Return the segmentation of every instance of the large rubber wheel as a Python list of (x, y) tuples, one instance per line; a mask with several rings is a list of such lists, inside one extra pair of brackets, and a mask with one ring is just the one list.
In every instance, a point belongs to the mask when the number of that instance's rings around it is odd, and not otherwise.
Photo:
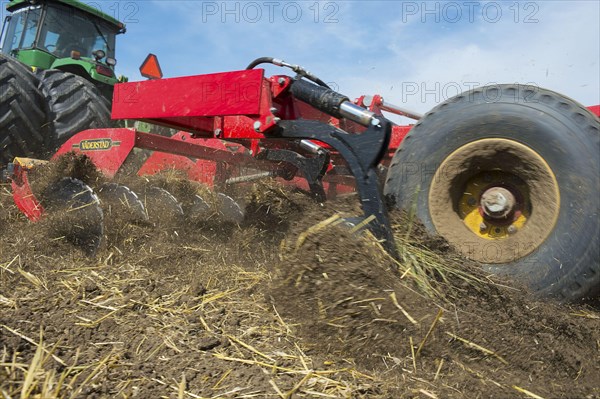
[(16, 156), (43, 157), (46, 153), (46, 143), (50, 139), (47, 121), (46, 107), (42, 96), (38, 90), (38, 78), (32, 73), (30, 69), (15, 59), (0, 54), (0, 165), (10, 162)]
[(111, 126), (110, 114), (111, 110), (110, 104), (93, 84), (84, 78), (74, 74), (58, 70), (45, 70), (40, 73), (40, 88), (48, 103), (53, 134), (52, 149), (56, 149), (73, 135), (84, 130), (95, 128), (106, 128)]
[(600, 207), (600, 139), (598, 118), (578, 103), (557, 93), (545, 89), (512, 85), (496, 85), (465, 92), (437, 106), (415, 125), (394, 156), (387, 176), (385, 192), (394, 199), (397, 207), (416, 210), (416, 214), (430, 231), (438, 233), (469, 257), (480, 262), (491, 272), (510, 275), (526, 283), (539, 294), (572, 301), (598, 296), (600, 289), (599, 211)]

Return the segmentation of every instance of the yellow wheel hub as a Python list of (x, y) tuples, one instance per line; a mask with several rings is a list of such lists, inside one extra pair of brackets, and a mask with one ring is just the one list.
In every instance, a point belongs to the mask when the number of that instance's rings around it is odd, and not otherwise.
[(546, 239), (552, 231), (558, 218), (560, 206), (560, 194), (555, 176), (545, 160), (531, 148), (513, 140), (501, 138), (487, 138), (465, 144), (447, 156), (434, 174), (429, 191), (428, 202), (431, 219), (438, 233), (456, 248), (470, 258), (486, 264), (501, 264), (513, 262), (534, 252)]
[[(468, 181), (462, 196), (459, 201), (459, 215), (463, 220), (465, 224), (473, 233), (482, 238), (487, 239), (497, 239), (506, 238), (522, 229), (526, 222), (530, 214), (529, 208), (524, 206), (530, 201), (526, 184), (517, 177), (513, 175), (500, 171), (492, 171), (477, 175)], [(512, 191), (520, 194), (520, 207), (525, 208), (516, 210), (512, 216), (508, 219), (495, 220), (490, 218), (486, 218), (481, 209), (481, 198), (486, 189), (495, 186), (507, 186)]]

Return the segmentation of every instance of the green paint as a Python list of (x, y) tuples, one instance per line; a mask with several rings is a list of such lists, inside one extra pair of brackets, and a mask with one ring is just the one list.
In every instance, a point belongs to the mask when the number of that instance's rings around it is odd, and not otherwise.
[[(58, 69), (77, 74), (101, 86), (108, 85), (112, 86), (119, 81), (115, 75), (114, 68), (106, 65), (106, 58), (97, 61), (92, 54), (93, 50), (103, 50), (108, 56), (114, 59), (116, 35), (125, 32), (125, 25), (109, 15), (104, 13), (89, 5), (76, 0), (51, 0), (30, 2), (30, 0), (11, 0), (6, 7), (12, 14), (10, 19), (3, 29), (2, 52), (15, 57), (24, 64), (36, 69)], [(98, 72), (97, 68), (112, 71), (112, 76), (107, 76)], [(80, 52), (80, 58), (71, 58), (72, 51)]]
[(28, 49), (26, 50), (21, 50), (16, 53), (16, 58), (23, 63), (32, 67), (43, 69), (51, 69), (53, 64), (56, 59), (57, 58), (48, 53), (37, 49)]
[[(125, 29), (125, 24), (124, 24), (111, 16), (89, 5), (79, 1), (75, 0), (53, 0), (48, 3), (54, 2), (57, 3), (61, 3), (97, 17), (101, 19), (110, 23), (116, 27), (120, 29)], [(29, 0), (10, 0), (8, 4), (6, 5), (6, 9), (11, 12), (24, 6), (27, 6), (31, 4)]]

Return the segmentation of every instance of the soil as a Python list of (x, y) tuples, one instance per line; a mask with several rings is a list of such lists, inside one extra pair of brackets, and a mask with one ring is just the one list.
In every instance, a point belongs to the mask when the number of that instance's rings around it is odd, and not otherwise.
[[(428, 236), (419, 224), (401, 213), (391, 215), (401, 254), (399, 263), (389, 258), (369, 233), (357, 233), (335, 216), (358, 214), (358, 200), (351, 196), (322, 204), (272, 182), (247, 186), (235, 195), (247, 213), (242, 223), (226, 222), (218, 212), (207, 212), (203, 218), (187, 216), (168, 226), (116, 216), (107, 224), (104, 242), (93, 258), (58, 234), (47, 219), (32, 224), (15, 209), (7, 186), (0, 186), (0, 391), (4, 397), (41, 398), (67, 397), (88, 398), (548, 398), (600, 398), (600, 311), (587, 305), (565, 305), (535, 298), (517, 283), (484, 274), (477, 265), (460, 257), (442, 238)], [(184, 206), (200, 193), (215, 210), (215, 196), (195, 184), (159, 177), (142, 183), (156, 185), (173, 193)], [(101, 184), (92, 172), (88, 184)]]

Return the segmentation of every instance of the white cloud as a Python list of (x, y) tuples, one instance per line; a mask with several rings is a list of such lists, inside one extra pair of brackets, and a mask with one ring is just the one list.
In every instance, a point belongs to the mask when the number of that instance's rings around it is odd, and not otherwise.
[[(242, 68), (258, 56), (276, 56), (304, 66), (328, 82), (335, 82), (343, 93), (353, 98), (363, 94), (379, 93), (396, 104), (424, 112), (446, 97), (477, 83), (534, 83), (563, 93), (587, 105), (600, 103), (600, 21), (600, 1), (560, 1), (503, 3), (503, 17), (495, 23), (490, 22), (492, 14), (475, 13), (476, 18), (449, 23), (449, 14), (442, 15), (435, 23), (436, 15), (407, 15), (407, 2), (323, 1), (316, 3), (319, 14), (315, 15), (314, 2), (294, 2), (302, 8), (302, 18), (292, 24), (293, 14), (282, 15), (283, 2), (279, 2), (271, 22), (262, 2), (254, 2), (263, 7), (261, 19), (251, 24), (243, 14), (237, 24), (235, 15), (226, 13), (221, 7), (215, 15), (206, 7), (208, 3), (222, 7), (225, 2), (175, 1), (140, 2), (140, 23), (133, 26), (122, 41), (127, 53), (120, 55), (121, 69), (137, 80), (137, 67), (147, 52), (151, 50), (160, 56), (166, 76), (217, 72)], [(228, 2), (229, 10), (244, 6), (244, 2)], [(325, 23), (324, 18), (332, 14), (337, 23)], [(407, 90), (416, 86), (418, 93), (408, 95)], [(288, 73), (270, 67), (268, 73)], [(481, 2), (478, 11), (488, 4), (500, 4), (493, 2)], [(450, 3), (439, 2), (440, 11)], [(425, 2), (413, 2), (419, 7)], [(426, 7), (435, 8), (430, 1)]]
[[(515, 24), (512, 20), (491, 24), (481, 21), (468, 27), (461, 26), (443, 36), (428, 36), (421, 41), (405, 43), (392, 39), (386, 44), (391, 53), (379, 60), (374, 60), (372, 73), (356, 76), (345, 72), (341, 84), (349, 87), (356, 93), (378, 91), (398, 103), (407, 100), (407, 106), (424, 112), (432, 107), (447, 94), (454, 94), (457, 86), (467, 89), (475, 82), (481, 85), (488, 83), (533, 83), (565, 94), (587, 105), (600, 104), (599, 25), (600, 2), (547, 2), (541, 5), (537, 16), (539, 22), (535, 24)], [(403, 34), (416, 26), (406, 26), (395, 22), (396, 33)], [(413, 90), (416, 84), (419, 88), (419, 92), (409, 96), (403, 88)], [(439, 33), (436, 26), (431, 26), (431, 30)], [(427, 31), (426, 27), (418, 27)]]

